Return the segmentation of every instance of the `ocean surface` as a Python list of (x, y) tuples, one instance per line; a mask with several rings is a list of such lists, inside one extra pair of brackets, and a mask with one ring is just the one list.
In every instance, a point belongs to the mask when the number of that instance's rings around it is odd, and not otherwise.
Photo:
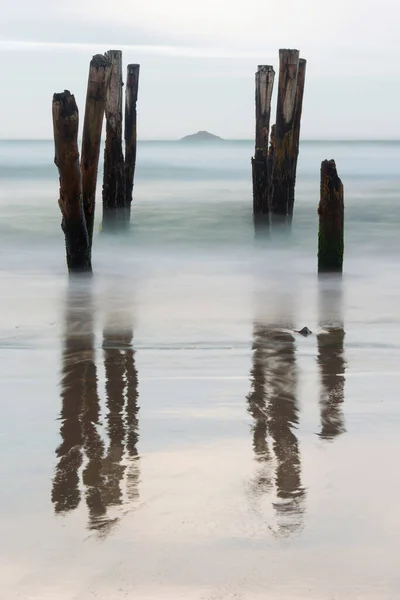
[[(396, 599), (400, 598), (398, 500), (400, 492), (400, 472), (395, 461), (400, 453), (400, 142), (301, 142), (293, 230), (255, 234), (252, 216), (251, 167), (252, 142), (190, 145), (174, 142), (139, 142), (131, 229), (116, 237), (101, 232), (101, 168), (99, 178), (93, 260), (94, 276), (90, 282), (68, 280), (58, 204), (58, 178), (51, 141), (0, 141), (0, 477), (0, 599), (18, 599), (246, 600), (250, 599), (299, 600)], [(345, 188), (345, 253), (343, 277), (316, 277), (320, 161), (334, 158)], [(313, 332), (307, 339), (296, 332), (306, 325)]]

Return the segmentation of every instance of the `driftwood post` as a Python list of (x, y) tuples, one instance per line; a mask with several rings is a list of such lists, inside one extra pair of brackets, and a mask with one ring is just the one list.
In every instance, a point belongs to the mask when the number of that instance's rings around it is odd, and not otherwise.
[(306, 60), (301, 58), (300, 57), (299, 61), (295, 105), (295, 109), (293, 121), (293, 158), (291, 162), (291, 171), (289, 179), (289, 199), (288, 214), (292, 218), (295, 198), (295, 189), (297, 165), (299, 150), (300, 135), (301, 121), (306, 71)]
[(85, 219), (82, 196), (82, 182), (77, 141), (79, 121), (78, 109), (73, 95), (67, 90), (62, 93), (54, 94), (52, 105), (53, 126), (55, 147), (55, 157), (54, 161), (59, 171), (60, 189), (59, 205), (62, 213), (62, 227), (65, 237), (67, 264), (70, 273), (85, 272), (92, 272), (89, 239)]
[(106, 56), (98, 54), (93, 57), (90, 63), (83, 131), (81, 161), (83, 204), (90, 247), (91, 249), (92, 244), (95, 209), (95, 200), (98, 166), (100, 150), (101, 136), (107, 90), (109, 81), (110, 67), (110, 62)]
[(111, 50), (105, 54), (111, 63), (111, 72), (105, 107), (106, 121), (106, 143), (104, 159), (103, 204), (103, 230), (114, 230), (119, 222), (126, 220), (125, 209), (125, 190), (124, 159), (122, 145), (122, 52), (118, 50)]
[(289, 214), (290, 206), (290, 191), (292, 184), (292, 178), (295, 150), (293, 140), (293, 136), (299, 61), (299, 50), (281, 49), (279, 53), (280, 63), (275, 134), (274, 154), (270, 203), (270, 210), (272, 214), (285, 217)]
[(268, 65), (259, 65), (255, 77), (255, 95), (256, 117), (255, 146), (255, 154), (252, 160), (253, 192), (253, 211), (255, 215), (268, 214), (268, 177), (267, 160), (269, 131), (271, 108), (271, 100), (275, 73), (273, 67)]
[(126, 95), (125, 96), (125, 186), (125, 194), (126, 196), (125, 203), (127, 215), (127, 219), (129, 222), (131, 209), (136, 161), (137, 135), (137, 106), (140, 65), (136, 64), (130, 64), (127, 68)]
[(319, 219), (318, 252), (318, 272), (342, 272), (344, 247), (344, 195), (343, 184), (338, 176), (334, 160), (324, 160), (321, 165), (321, 178), (320, 201), (318, 209)]

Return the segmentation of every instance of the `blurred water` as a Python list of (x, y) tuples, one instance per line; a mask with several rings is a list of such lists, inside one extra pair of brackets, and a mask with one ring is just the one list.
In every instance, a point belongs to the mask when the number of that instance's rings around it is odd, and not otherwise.
[[(95, 276), (91, 282), (68, 282), (57, 198), (58, 184), (51, 141), (1, 141), (0, 146), (0, 398), (3, 419), (0, 434), (2, 493), (0, 500), (0, 576), (4, 598), (171, 598), (398, 598), (397, 562), (399, 473), (391, 466), (400, 448), (397, 431), (400, 420), (398, 401), (400, 342), (399, 292), (400, 142), (302, 142), (293, 226), (289, 236), (273, 231), (269, 238), (255, 236), (251, 211), (251, 141), (186, 146), (176, 142), (140, 142), (131, 229), (117, 238), (101, 234), (101, 172), (93, 256)], [(345, 188), (345, 270), (343, 278), (317, 278), (317, 212), (320, 162), (334, 157)], [(305, 339), (295, 332), (307, 324), (314, 334)]]

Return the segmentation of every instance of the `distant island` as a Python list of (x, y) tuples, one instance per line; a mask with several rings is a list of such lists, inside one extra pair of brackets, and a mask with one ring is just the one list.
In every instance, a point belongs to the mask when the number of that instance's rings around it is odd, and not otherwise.
[(216, 141), (223, 141), (222, 137), (217, 136), (206, 131), (198, 131), (197, 133), (185, 136), (179, 141), (188, 142), (195, 142)]

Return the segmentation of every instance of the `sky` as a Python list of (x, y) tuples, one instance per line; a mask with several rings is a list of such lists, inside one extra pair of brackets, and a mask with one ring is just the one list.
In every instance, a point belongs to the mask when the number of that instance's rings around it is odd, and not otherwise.
[(125, 70), (128, 63), (141, 63), (138, 109), (138, 134), (140, 139), (176, 139), (199, 130), (207, 130), (224, 138), (249, 139), (254, 138), (254, 74), (258, 64), (272, 64), (277, 72), (279, 48), (297, 48), (307, 61), (307, 70), (302, 125), (302, 139), (400, 139), (400, 119), (398, 115), (400, 92), (400, 5), (397, 0), (284, 0), (203, 0), (196, 2), (185, 0), (72, 0), (61, 4), (55, 0), (0, 0), (0, 50), (2, 57), (2, 92), (0, 96), (0, 139), (52, 139), (51, 104), (53, 93), (68, 89), (76, 96), (82, 124), (89, 62), (93, 54), (112, 49), (122, 49)]

